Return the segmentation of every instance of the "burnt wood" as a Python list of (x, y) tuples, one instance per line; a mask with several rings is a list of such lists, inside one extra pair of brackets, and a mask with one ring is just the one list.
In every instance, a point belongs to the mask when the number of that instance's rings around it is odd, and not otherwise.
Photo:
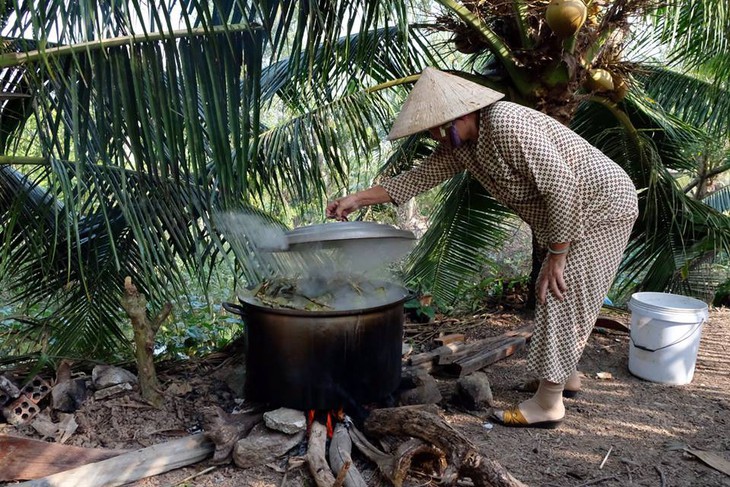
[(263, 419), (263, 413), (256, 411), (244, 414), (229, 414), (217, 406), (214, 406), (203, 409), (205, 434), (215, 445), (215, 451), (211, 463), (216, 464), (222, 464), (230, 462), (233, 449), (237, 441), (246, 436), (256, 424), (260, 423)]
[(418, 438), (446, 452), (448, 466), (440, 485), (456, 485), (457, 481), (466, 478), (470, 478), (475, 487), (527, 487), (523, 483), (514, 477), (500, 464), (484, 456), (471, 441), (448, 424), (439, 414), (438, 408), (434, 406), (406, 406), (408, 407), (376, 409), (372, 411), (365, 423), (365, 428), (368, 433), (379, 436), (392, 435)]
[(430, 460), (434, 471), (438, 475), (442, 474), (447, 465), (445, 453), (440, 449), (417, 438), (412, 438), (398, 446), (394, 454), (386, 454), (370, 443), (364, 435), (356, 427), (352, 426), (349, 431), (352, 442), (361, 453), (376, 464), (380, 473), (396, 487), (402, 487), (415, 457)]
[(308, 439), (308, 447), (306, 455), (306, 459), (311, 473), (318, 487), (331, 487), (335, 482), (335, 478), (332, 471), (327, 463), (325, 454), (326, 450), (327, 431), (325, 426), (315, 420), (311, 424)]

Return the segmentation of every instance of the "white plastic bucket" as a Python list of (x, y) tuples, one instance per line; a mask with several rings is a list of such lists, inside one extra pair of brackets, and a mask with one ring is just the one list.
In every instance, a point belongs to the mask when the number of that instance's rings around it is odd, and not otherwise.
[(702, 327), (708, 316), (707, 304), (697, 299), (684, 296), (657, 292), (643, 292), (633, 294), (628, 305), (632, 313), (631, 317), (629, 361), (628, 368), (633, 375), (654, 382), (679, 385), (690, 383), (693, 378), (700, 341)]

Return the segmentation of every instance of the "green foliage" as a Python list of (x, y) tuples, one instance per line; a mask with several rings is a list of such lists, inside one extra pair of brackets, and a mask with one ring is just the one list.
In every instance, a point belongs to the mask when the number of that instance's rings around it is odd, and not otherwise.
[(529, 274), (513, 276), (495, 273), (472, 284), (463, 286), (461, 290), (461, 296), (459, 300), (455, 305), (455, 309), (460, 313), (472, 313), (479, 312), (488, 308), (500, 307), (506, 303), (508, 297), (516, 295), (526, 297), (530, 279)]
[[(0, 278), (7, 291), (5, 303), (30, 314), (2, 323), (18, 360), (31, 354), (128, 357), (130, 337), (118, 304), (122, 282), (127, 275), (148, 297), (152, 309), (200, 291), (210, 302), (215, 270), (229, 262), (238, 286), (257, 279), (257, 261), (240, 257), (254, 246), (245, 239), (236, 254), (215, 221), (217, 213), (255, 207), (283, 221), (304, 224), (322, 218), (323, 200), (345, 191), (370, 185), (373, 176), (397, 173), (433, 149), (415, 137), (391, 147), (379, 143), (405, 93), (404, 81), (427, 65), (469, 68), (497, 76), (476, 78), (513, 94), (535, 88), (516, 56), (545, 57), (546, 52), (532, 47), (530, 8), (509, 9), (524, 45), (515, 50), (505, 17), (473, 18), (461, 3), (439, 2), (481, 33), (489, 49), (468, 58), (459, 55), (426, 28), (409, 26), (410, 4), (396, 0), (315, 2), (208, 2), (123, 0), (118, 2), (53, 0), (5, 3), (16, 15), (0, 17), (3, 49), (0, 53), (6, 99), (0, 101)], [(672, 1), (657, 10), (636, 11), (657, 23), (648, 32), (667, 46), (672, 69), (641, 70), (628, 98), (618, 105), (607, 100), (584, 102), (573, 126), (627, 169), (641, 194), (642, 212), (624, 268), (626, 282), (647, 289), (682, 289), (705, 259), (727, 249), (730, 236), (725, 217), (683, 197), (667, 168), (691, 173), (696, 166), (684, 148), (688, 140), (727, 136), (728, 11), (714, 0)], [(438, 303), (450, 306), (490, 262), (487, 252), (501, 247), (511, 232), (511, 215), (465, 175), (443, 186), (429, 231), (407, 264), (411, 280), (428, 284)], [(211, 315), (182, 315), (168, 328), (170, 353), (193, 353), (192, 346), (207, 350), (228, 337), (225, 325)], [(481, 287), (496, 292), (497, 282), (482, 282)], [(486, 2), (498, 10), (504, 4)]]
[(430, 291), (436, 300), (448, 306), (452, 305), (458, 297), (458, 289), (462, 282), (479, 272), (489, 261), (485, 255), (487, 249), (497, 248), (502, 245), (514, 224), (511, 212), (495, 201), (468, 173), (461, 173), (444, 185), (440, 197), (440, 205), (433, 217), (433, 222), (410, 256), (406, 266), (409, 281), (418, 283)]
[(410, 320), (415, 322), (426, 323), (433, 321), (435, 318), (437, 309), (435, 305), (432, 301), (426, 301), (420, 298), (414, 298), (404, 303), (404, 309)]
[(163, 359), (178, 359), (204, 356), (222, 348), (232, 340), (243, 333), (244, 325), (238, 316), (220, 314), (218, 305), (212, 310), (202, 302), (197, 302), (195, 307), (190, 312), (174, 314), (169, 323), (164, 324), (159, 330), (156, 341), (159, 348), (156, 358)]

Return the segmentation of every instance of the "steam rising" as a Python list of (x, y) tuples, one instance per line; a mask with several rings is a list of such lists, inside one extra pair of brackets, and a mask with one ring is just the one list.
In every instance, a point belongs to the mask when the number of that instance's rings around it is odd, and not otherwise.
[(252, 290), (247, 297), (241, 296), (245, 301), (267, 306), (313, 310), (351, 310), (375, 307), (392, 303), (404, 297), (404, 288), (399, 284), (392, 270), (392, 265), (402, 259), (412, 248), (413, 240), (401, 238), (362, 238), (342, 240), (322, 241), (314, 236), (315, 243), (299, 244), (290, 247), (285, 228), (260, 214), (245, 212), (220, 214), (215, 217), (216, 226), (244, 266), (244, 272)]

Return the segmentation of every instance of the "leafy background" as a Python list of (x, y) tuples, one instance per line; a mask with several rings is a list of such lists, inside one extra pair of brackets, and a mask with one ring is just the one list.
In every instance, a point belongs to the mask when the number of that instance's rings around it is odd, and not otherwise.
[[(408, 168), (434, 148), (419, 135), (391, 145), (381, 142), (411, 83), (426, 65), (449, 69), (505, 92), (509, 99), (543, 110), (565, 122), (624, 167), (636, 184), (642, 210), (612, 296), (620, 303), (634, 290), (660, 290), (688, 294), (721, 301), (730, 233), (723, 176), (728, 166), (728, 12), (719, 1), (589, 1), (587, 22), (573, 37), (559, 39), (544, 22), (548, 1), (479, 2), (333, 1), (316, 2), (219, 0), (119, 1), (10, 0), (0, 3), (0, 208), (4, 224), (0, 233), (0, 279), (6, 318), (0, 326), (3, 363), (56, 361), (60, 356), (120, 361), (130, 356), (129, 329), (118, 301), (126, 275), (149, 297), (152, 314), (169, 300), (177, 305), (159, 349), (190, 354), (216, 348), (241, 330), (219, 311), (219, 302), (235, 298), (236, 290), (263, 278), (254, 242), (238, 238), (234, 246), (216, 223), (216, 214), (251, 211), (287, 228), (321, 221), (326, 201)], [(459, 305), (458, 297), (488, 293), (506, 266), (500, 252), (519, 223), (466, 175), (461, 175), (416, 202), (431, 215), (429, 229), (402, 269), (409, 284), (431, 293), (443, 311)], [(606, 69), (628, 89), (600, 91), (585, 84), (595, 69)], [(362, 218), (397, 222), (392, 209), (375, 208), (362, 213)]]

